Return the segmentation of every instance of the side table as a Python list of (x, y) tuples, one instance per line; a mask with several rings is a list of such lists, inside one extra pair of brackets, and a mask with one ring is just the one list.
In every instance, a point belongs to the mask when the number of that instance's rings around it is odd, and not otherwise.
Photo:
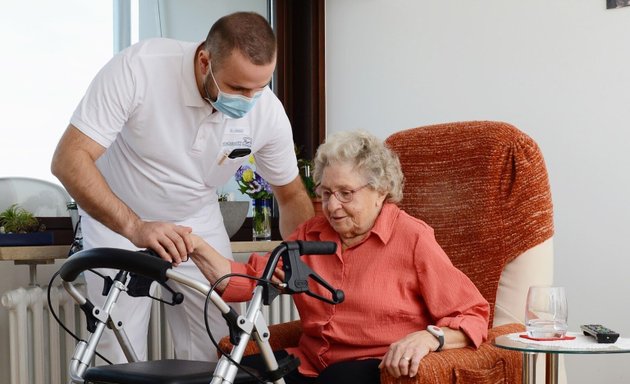
[(630, 353), (630, 339), (626, 338), (619, 338), (615, 344), (597, 344), (595, 340), (589, 336), (585, 336), (580, 333), (567, 333), (572, 336), (576, 336), (575, 340), (558, 341), (550, 342), (537, 342), (518, 337), (522, 333), (513, 333), (497, 337), (494, 341), (494, 345), (500, 348), (511, 350), (519, 351), (523, 353), (522, 384), (535, 384), (536, 381), (535, 362), (537, 354), (542, 353), (546, 355), (545, 374), (545, 384), (558, 384), (558, 358), (559, 354), (599, 354), (622, 353)]
[(12, 260), (15, 265), (29, 265), (30, 286), (36, 286), (37, 284), (36, 269), (39, 264), (50, 264), (54, 263), (56, 259), (63, 259), (67, 257), (70, 245), (47, 245), (43, 246), (24, 246), (0, 247), (0, 261), (7, 260)]

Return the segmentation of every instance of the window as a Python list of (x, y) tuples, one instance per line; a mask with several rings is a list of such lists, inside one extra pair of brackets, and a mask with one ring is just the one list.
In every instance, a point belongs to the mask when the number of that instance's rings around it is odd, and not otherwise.
[(0, 143), (0, 176), (25, 176), (58, 182), (50, 172), (50, 162), (57, 142), (67, 126), (71, 115), (94, 75), (113, 55), (113, 13), (111, 0), (82, 1), (78, 0), (51, 1), (46, 0), (4, 2), (0, 16), (0, 34), (4, 36), (2, 68), (0, 72), (0, 101), (2, 116)]
[[(82, 1), (78, 0), (50, 1), (46, 0), (4, 2), (0, 15), (0, 32), (4, 37), (2, 68), (0, 72), (0, 101), (2, 116), (0, 143), (0, 176), (28, 176), (58, 182), (49, 170), (51, 158), (58, 140), (67, 126), (71, 115), (96, 72), (111, 58), (114, 50), (114, 9), (112, 0)], [(303, 155), (310, 157), (324, 136), (323, 19), (323, 0), (312, 2), (281, 2), (277, 5), (280, 49), (279, 66), (279, 92), (294, 126), (294, 138), (300, 147), (304, 146)], [(131, 1), (131, 23), (130, 38), (132, 43), (141, 38), (160, 35), (159, 31), (189, 33), (196, 38), (204, 37), (211, 22), (197, 23), (198, 31), (178, 30), (172, 22), (180, 14), (170, 9), (171, 2), (145, 1), (145, 12), (139, 11), (138, 1)], [(308, 62), (294, 62), (295, 48), (286, 46), (289, 36), (296, 40), (295, 47), (301, 47), (313, 32), (318, 35), (318, 45), (308, 47), (313, 53)], [(317, 71), (315, 84), (303, 84), (310, 76), (303, 76), (305, 70), (302, 65)], [(263, 7), (258, 11), (264, 15), (266, 1), (250, 0), (250, 7)], [(299, 28), (301, 24), (290, 21), (309, 19), (307, 32)], [(160, 4), (166, 7), (161, 13), (171, 15), (166, 19), (156, 17), (160, 10)], [(144, 29), (138, 27), (137, 20), (146, 21)], [(192, 8), (205, 2), (185, 3)], [(294, 89), (314, 92), (303, 95)], [(288, 77), (291, 73), (303, 74), (294, 78)]]

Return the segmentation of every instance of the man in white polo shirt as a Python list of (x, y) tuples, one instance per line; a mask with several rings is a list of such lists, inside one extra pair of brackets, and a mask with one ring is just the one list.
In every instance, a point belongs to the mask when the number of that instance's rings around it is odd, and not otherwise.
[[(189, 234), (193, 232), (201, 236), (225, 256), (231, 258), (230, 246), (217, 201), (216, 188), (225, 184), (247, 158), (247, 152), (254, 154), (257, 170), (272, 186), (274, 195), (279, 204), (281, 233), (284, 238), (313, 214), (312, 205), (299, 178), (290, 124), (281, 103), (268, 87), (276, 62), (276, 43), (274, 34), (266, 20), (258, 14), (240, 12), (220, 18), (212, 27), (204, 44), (190, 43), (166, 39), (152, 39), (141, 42), (117, 54), (97, 74), (74, 113), (53, 157), (52, 170), (81, 208), (84, 248), (109, 247), (132, 249), (152, 248), (164, 259), (173, 262), (178, 270), (202, 280), (203, 276), (192, 262), (183, 263), (192, 249)], [(216, 353), (205, 330), (201, 297), (179, 286), (186, 296), (183, 305), (167, 308), (178, 359), (216, 360)], [(123, 318), (132, 343), (140, 358), (146, 358), (146, 339), (151, 299), (143, 299), (142, 304), (125, 296), (119, 301), (117, 314)], [(98, 305), (102, 304), (102, 279), (87, 273), (89, 297)], [(110, 334), (99, 347), (106, 345), (105, 354), (115, 361), (126, 361), (115, 340)], [(215, 338), (228, 334), (223, 320), (215, 310), (211, 322)]]

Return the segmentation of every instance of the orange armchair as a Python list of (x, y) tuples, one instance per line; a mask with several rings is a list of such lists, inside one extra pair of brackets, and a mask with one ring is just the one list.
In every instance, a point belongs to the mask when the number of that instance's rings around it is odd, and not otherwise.
[[(518, 352), (499, 349), (491, 343), (499, 335), (525, 330), (521, 322), (528, 285), (551, 282), (553, 259), (550, 244), (553, 233), (553, 215), (550, 189), (545, 164), (539, 148), (532, 139), (511, 125), (499, 122), (481, 121), (443, 124), (411, 129), (395, 133), (386, 140), (389, 147), (399, 155), (405, 179), (404, 197), (400, 205), (405, 211), (423, 220), (434, 228), (436, 238), (456, 266), (472, 280), (491, 305), (489, 337), (478, 349), (466, 348), (431, 353), (422, 360), (417, 377), (394, 379), (383, 370), (380, 383), (521, 383), (522, 355)], [(300, 335), (299, 321), (270, 326), (272, 348), (277, 349), (297, 345)], [(509, 265), (532, 269), (532, 264), (545, 270), (530, 275), (517, 269), (504, 274)], [(537, 258), (534, 264), (520, 261), (535, 253)], [(495, 321), (495, 315), (497, 307), (501, 307), (501, 320)], [(497, 303), (497, 293), (501, 288), (509, 293), (499, 293), (501, 304)], [(247, 353), (256, 353), (256, 347), (253, 343)], [(542, 280), (534, 281), (534, 275), (543, 276)], [(224, 349), (229, 342), (223, 339)]]

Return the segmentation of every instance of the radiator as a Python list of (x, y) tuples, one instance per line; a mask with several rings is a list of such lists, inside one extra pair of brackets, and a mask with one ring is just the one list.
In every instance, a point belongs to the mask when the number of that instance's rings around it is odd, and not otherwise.
[[(68, 363), (74, 351), (75, 340), (60, 328), (52, 316), (48, 315), (47, 288), (32, 287), (27, 289), (21, 288), (4, 293), (1, 300), (2, 305), (8, 309), (9, 321), (10, 380), (10, 384), (60, 384), (68, 381), (66, 372)], [(71, 330), (81, 337), (86, 337), (84, 317), (80, 316), (75, 305), (62, 288), (51, 288), (51, 303), (61, 321)]]
[[(10, 370), (11, 384), (59, 384), (68, 382), (67, 367), (74, 350), (75, 340), (63, 330), (59, 326), (53, 317), (49, 315), (47, 300), (47, 288), (32, 287), (30, 288), (20, 288), (7, 292), (2, 296), (1, 303), (9, 311)], [(154, 300), (149, 328), (148, 357), (152, 360), (174, 358), (174, 349), (164, 315), (163, 304)], [(52, 287), (51, 292), (51, 303), (61, 321), (83, 339), (87, 338), (85, 316), (61, 287)], [(290, 296), (281, 294), (270, 306), (262, 311), (269, 324), (273, 324), (295, 320), (299, 318)], [(241, 308), (243, 314), (246, 304), (242, 303)]]

